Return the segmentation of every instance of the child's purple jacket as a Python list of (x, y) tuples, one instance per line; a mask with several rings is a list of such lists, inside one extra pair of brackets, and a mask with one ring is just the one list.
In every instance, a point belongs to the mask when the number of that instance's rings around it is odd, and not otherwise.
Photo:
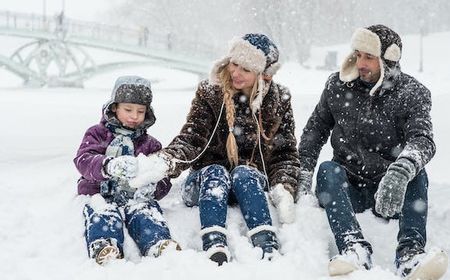
[[(105, 153), (108, 146), (115, 136), (105, 126), (105, 120), (103, 119), (100, 124), (94, 125), (87, 130), (83, 138), (82, 142), (74, 159), (74, 164), (82, 176), (78, 181), (78, 194), (92, 195), (100, 192), (100, 182), (108, 179), (102, 175), (103, 162), (106, 157)], [(143, 135), (133, 140), (135, 151), (135, 156), (141, 153), (145, 155), (148, 155), (161, 149), (162, 147), (160, 142), (148, 134), (143, 134)], [(166, 178), (158, 182), (154, 196), (158, 200), (164, 197), (169, 191), (172, 185), (169, 179)]]

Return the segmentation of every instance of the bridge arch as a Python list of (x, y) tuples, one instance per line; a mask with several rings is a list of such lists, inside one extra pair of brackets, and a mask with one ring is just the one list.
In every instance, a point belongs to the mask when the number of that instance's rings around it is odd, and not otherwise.
[[(117, 68), (148, 63), (155, 65), (191, 72), (205, 77), (209, 70), (210, 62), (215, 56), (215, 47), (185, 40), (179, 40), (180, 44), (176, 44), (173, 37), (154, 34), (149, 34), (148, 29), (140, 30), (61, 18), (61, 16), (50, 18), (29, 14), (13, 13), (5, 11), (0, 11), (0, 35), (28, 38), (32, 40), (17, 48), (12, 55), (0, 55), (0, 65), (22, 78), (26, 85), (37, 86), (83, 86), (84, 81), (97, 74)], [(134, 61), (125, 61), (99, 64), (89, 53), (86, 47), (134, 55), (141, 58)]]

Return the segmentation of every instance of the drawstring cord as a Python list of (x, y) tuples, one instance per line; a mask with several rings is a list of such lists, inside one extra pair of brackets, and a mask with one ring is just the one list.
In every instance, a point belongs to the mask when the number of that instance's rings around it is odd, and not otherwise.
[[(174, 157), (173, 159), (172, 159), (174, 163), (181, 163), (188, 164), (192, 163), (201, 157), (204, 153), (208, 147), (217, 129), (220, 122), (224, 107), (225, 102), (223, 100), (221, 107), (219, 115), (217, 121), (209, 139), (207, 143), (201, 152), (198, 156), (191, 160), (182, 160)], [(268, 176), (267, 174), (264, 157), (263, 155), (261, 143), (261, 130), (259, 122), (255, 112), (252, 112), (252, 115), (257, 125), (258, 144), (258, 148), (260, 155), (264, 174), (263, 174), (268, 185), (269, 186)]]
[(252, 115), (257, 125), (257, 130), (258, 140), (257, 138), (258, 144), (258, 149), (260, 154), (263, 170), (264, 174), (263, 174), (268, 185), (266, 186), (269, 186), (268, 176), (267, 174), (264, 157), (263, 155), (261, 143), (261, 130), (260, 126), (258, 122), (258, 119), (255, 112), (252, 112)]
[(174, 157), (173, 160), (173, 162), (178, 163), (183, 163), (188, 164), (192, 163), (201, 157), (204, 153), (208, 147), (213, 138), (214, 135), (217, 129), (220, 122), (221, 116), (222, 116), (225, 102), (223, 100), (221, 107), (219, 115), (217, 121), (209, 139), (207, 143), (200, 154), (198, 156), (191, 160), (182, 160)]

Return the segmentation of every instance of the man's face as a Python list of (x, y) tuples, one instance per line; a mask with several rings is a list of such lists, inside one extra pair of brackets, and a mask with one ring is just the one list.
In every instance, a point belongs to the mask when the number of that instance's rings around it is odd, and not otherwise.
[(364, 81), (372, 83), (376, 83), (379, 80), (380, 76), (380, 68), (379, 57), (377, 57), (365, 52), (356, 50), (355, 55), (357, 59), (356, 64), (359, 74), (360, 78)]

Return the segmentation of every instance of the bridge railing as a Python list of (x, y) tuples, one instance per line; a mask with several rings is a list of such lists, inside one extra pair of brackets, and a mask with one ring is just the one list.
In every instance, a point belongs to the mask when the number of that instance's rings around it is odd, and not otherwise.
[(84, 38), (116, 44), (128, 45), (143, 48), (171, 51), (178, 54), (183, 54), (203, 57), (212, 59), (217, 56), (217, 48), (211, 44), (195, 41), (190, 38), (181, 38), (172, 34), (154, 33), (150, 33), (149, 29), (144, 27), (139, 29), (134, 28), (130, 28), (94, 22), (76, 20), (65, 17), (63, 13), (52, 16), (43, 16), (35, 14), (30, 14), (6, 11), (0, 11), (0, 28), (11, 30), (19, 30), (29, 32), (42, 32), (52, 34), (63, 41), (66, 38), (73, 37)]

